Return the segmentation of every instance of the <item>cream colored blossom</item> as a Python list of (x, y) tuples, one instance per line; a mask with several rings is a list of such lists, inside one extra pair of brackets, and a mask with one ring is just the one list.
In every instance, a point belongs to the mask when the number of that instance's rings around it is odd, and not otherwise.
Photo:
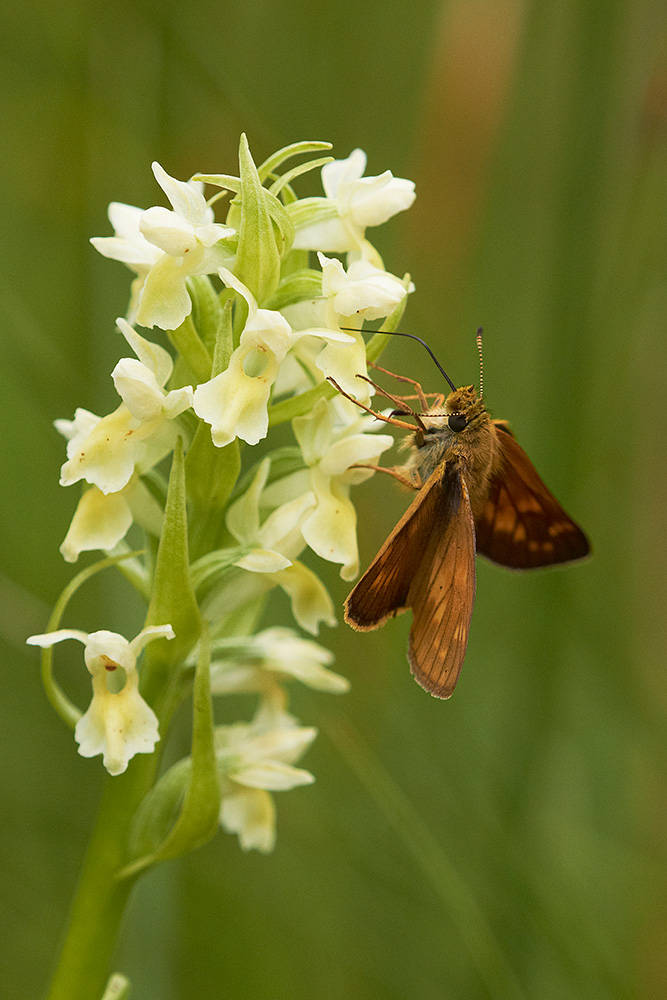
[(253, 636), (225, 638), (215, 641), (211, 666), (211, 689), (214, 694), (224, 694), (238, 692), (259, 692), (265, 697), (272, 696), (272, 686), (294, 678), (316, 690), (339, 693), (349, 690), (349, 681), (328, 668), (334, 660), (333, 653), (311, 640), (303, 638), (293, 629), (273, 626)]
[(254, 298), (248, 289), (229, 272), (221, 269), (221, 276), (226, 283), (242, 295), (248, 303), (248, 318), (238, 346), (232, 355), (227, 369), (195, 389), (193, 407), (198, 416), (211, 425), (212, 438), (215, 446), (222, 447), (238, 437), (250, 444), (255, 444), (266, 436), (268, 428), (268, 404), (272, 387), (282, 361), (292, 343), (291, 328), (283, 316), (277, 311), (258, 308)]
[(233, 254), (219, 242), (233, 236), (235, 231), (228, 226), (215, 223), (212, 209), (206, 204), (200, 183), (180, 181), (170, 176), (156, 161), (151, 167), (156, 179), (171, 203), (172, 210), (156, 206), (144, 211), (116, 203), (109, 213), (116, 233), (114, 237), (94, 238), (90, 241), (105, 256), (120, 260), (137, 272), (138, 280), (134, 293), (136, 304), (136, 320), (143, 326), (176, 329), (191, 312), (192, 305), (186, 286), (188, 276), (215, 273), (219, 266), (229, 261)]
[(374, 320), (389, 315), (414, 286), (407, 289), (399, 279), (364, 260), (353, 261), (346, 272), (340, 261), (317, 253), (322, 269), (322, 287), (323, 299), (326, 304), (326, 322), (333, 327), (345, 327), (354, 339), (354, 343), (343, 348), (335, 342), (327, 344), (317, 358), (316, 365), (327, 379), (331, 377), (346, 391), (366, 405), (370, 402), (371, 390), (369, 384), (356, 377), (367, 373), (366, 345), (360, 329), (364, 319)]
[(272, 389), (282, 363), (293, 344), (302, 336), (316, 336), (336, 342), (344, 352), (345, 346), (354, 344), (353, 338), (340, 330), (323, 327), (294, 332), (283, 315), (278, 311), (259, 308), (249, 289), (230, 272), (222, 267), (219, 272), (223, 281), (241, 295), (248, 303), (248, 318), (238, 345), (232, 355), (227, 369), (195, 389), (193, 406), (197, 415), (211, 425), (212, 439), (216, 446), (223, 447), (237, 437), (251, 444), (256, 444), (266, 436), (268, 429), (268, 405)]
[(258, 576), (250, 589), (266, 591), (277, 584), (290, 598), (293, 615), (298, 624), (307, 631), (317, 634), (321, 621), (332, 626), (336, 622), (331, 599), (326, 589), (315, 573), (298, 560), (298, 556), (305, 546), (302, 530), (303, 521), (316, 502), (314, 494), (309, 490), (283, 503), (262, 520), (260, 513), (260, 501), (269, 473), (270, 461), (267, 457), (260, 465), (247, 492), (230, 507), (227, 516), (227, 527), (237, 540), (251, 550), (234, 564), (238, 567)]
[(339, 252), (353, 251), (363, 247), (366, 227), (380, 225), (399, 212), (409, 208), (415, 199), (414, 182), (401, 178), (395, 178), (389, 169), (379, 176), (363, 177), (367, 160), (365, 152), (357, 148), (345, 159), (331, 162), (322, 167), (322, 181), (326, 198), (303, 200), (313, 206), (313, 214), (304, 225), (297, 227), (294, 248)]
[(130, 642), (117, 633), (103, 630), (89, 634), (79, 630), (63, 629), (50, 633), (32, 636), (27, 640), (29, 644), (47, 648), (66, 639), (75, 639), (83, 643), (86, 666), (92, 677), (93, 697), (87, 712), (78, 720), (75, 730), (80, 756), (91, 757), (102, 754), (104, 766), (111, 775), (118, 775), (126, 770), (130, 759), (137, 753), (151, 753), (159, 739), (158, 718), (139, 693), (139, 678), (136, 663), (139, 653), (150, 642), (161, 637), (172, 639), (175, 635), (170, 625), (146, 627)]
[(216, 756), (222, 776), (222, 797), (220, 823), (227, 832), (238, 834), (242, 850), (256, 849), (267, 854), (275, 845), (275, 807), (270, 792), (287, 790), (314, 782), (313, 774), (294, 765), (310, 746), (318, 731), (312, 727), (301, 727), (293, 717), (284, 712), (263, 706), (251, 724), (240, 723), (216, 728)]
[(121, 491), (104, 495), (95, 485), (83, 492), (60, 551), (66, 561), (75, 562), (83, 551), (99, 550), (110, 551), (123, 539), (134, 520), (156, 537), (160, 535), (162, 520), (162, 510), (154, 497), (135, 473)]
[(330, 258), (321, 253), (317, 254), (322, 270), (322, 292), (324, 297), (329, 299), (337, 316), (350, 317), (356, 315), (368, 320), (373, 320), (390, 315), (412, 288), (407, 289), (398, 278), (363, 259), (352, 261), (346, 271), (341, 262), (336, 258)]
[(362, 481), (372, 475), (372, 470), (353, 468), (358, 463), (376, 465), (383, 451), (394, 445), (393, 436), (373, 432), (378, 425), (374, 418), (360, 413), (351, 403), (341, 398), (328, 402), (320, 399), (310, 414), (293, 419), (293, 428), (309, 472), (310, 484), (316, 502), (302, 522), (301, 530), (306, 543), (322, 558), (342, 564), (341, 577), (346, 580), (352, 580), (358, 574), (359, 562), (356, 529), (356, 511), (349, 497), (351, 485)]
[[(411, 282), (407, 288), (399, 279), (365, 259), (353, 260), (346, 270), (338, 259), (317, 253), (322, 270), (322, 297), (288, 306), (283, 311), (294, 331), (302, 337), (293, 353), (303, 367), (317, 379), (332, 378), (347, 392), (366, 405), (370, 403), (371, 393), (370, 385), (357, 377), (367, 373), (366, 344), (361, 329), (364, 319), (375, 320), (390, 315), (414, 287)], [(313, 328), (344, 329), (351, 338), (344, 344), (338, 342), (331, 336), (322, 348), (308, 334)], [(307, 387), (300, 383), (298, 368), (293, 367), (285, 381), (285, 389), (293, 385), (302, 389)]]
[(178, 429), (170, 422), (192, 404), (192, 388), (186, 387), (166, 392), (163, 388), (171, 374), (173, 363), (167, 351), (143, 338), (122, 319), (118, 319), (118, 326), (138, 356), (137, 360), (126, 358), (118, 362), (111, 376), (124, 403), (109, 415), (101, 418), (82, 408), (78, 408), (73, 421), (57, 420), (54, 425), (68, 439), (67, 460), (62, 467), (60, 485), (71, 485), (83, 479), (106, 494), (120, 491), (127, 485), (135, 470), (146, 471), (163, 458), (174, 446)]
[(140, 222), (143, 212), (141, 208), (113, 201), (108, 208), (108, 216), (114, 230), (114, 237), (91, 237), (90, 242), (103, 256), (120, 261), (137, 275), (132, 283), (130, 301), (127, 317), (130, 322), (134, 321), (141, 291), (148, 273), (162, 256), (162, 251), (145, 238), (140, 229)]

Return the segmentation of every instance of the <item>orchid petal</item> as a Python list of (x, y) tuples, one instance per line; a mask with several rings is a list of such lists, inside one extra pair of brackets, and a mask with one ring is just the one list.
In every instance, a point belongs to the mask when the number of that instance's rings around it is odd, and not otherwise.
[(239, 788), (237, 791), (224, 797), (221, 804), (220, 823), (227, 832), (237, 834), (241, 847), (245, 851), (256, 849), (264, 853), (272, 851), (275, 845), (275, 806), (269, 793), (264, 790)]
[(153, 374), (160, 388), (164, 387), (171, 376), (173, 371), (173, 359), (167, 350), (139, 335), (126, 320), (120, 317), (116, 321), (118, 328), (138, 358)]
[(155, 178), (169, 200), (175, 212), (192, 224), (199, 225), (212, 221), (212, 211), (207, 205), (202, 192), (202, 186), (196, 182), (186, 182), (178, 180), (167, 173), (158, 162), (154, 160), (152, 167)]
[(186, 277), (191, 273), (189, 262), (164, 254), (156, 263), (148, 274), (141, 294), (136, 322), (145, 327), (157, 326), (166, 330), (176, 329), (192, 311), (192, 304), (186, 286)]
[(81, 552), (98, 549), (108, 551), (121, 541), (131, 526), (133, 518), (129, 505), (123, 491), (106, 495), (94, 486), (84, 492), (80, 500), (67, 533), (60, 547), (60, 551), (67, 562), (75, 562)]

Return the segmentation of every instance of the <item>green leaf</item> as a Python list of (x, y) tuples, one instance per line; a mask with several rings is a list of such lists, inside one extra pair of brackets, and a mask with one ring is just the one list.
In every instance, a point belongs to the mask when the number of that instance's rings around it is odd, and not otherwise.
[(333, 157), (328, 156), (313, 160), (295, 167), (283, 175), (277, 178), (269, 189), (271, 193), (277, 196), (284, 187), (291, 184), (294, 179), (301, 175), (323, 166), (328, 163), (333, 161)]
[(187, 757), (171, 766), (142, 800), (133, 819), (128, 842), (128, 855), (132, 859), (129, 864), (121, 873), (122, 877), (135, 873), (151, 863), (161, 846), (166, 842), (170, 832), (174, 829), (183, 806), (192, 771), (191, 759)]
[(292, 272), (282, 279), (275, 293), (266, 303), (266, 308), (279, 310), (288, 305), (308, 299), (320, 297), (322, 293), (322, 273), (308, 267)]
[[(267, 205), (267, 193), (263, 187), (249, 149), (246, 136), (242, 134), (239, 151), (239, 160), (242, 185), (241, 219), (239, 227), (239, 240), (235, 274), (250, 290), (260, 305), (272, 295), (278, 285), (280, 274), (280, 255), (276, 241), (273, 223)], [(274, 202), (279, 205), (278, 200), (274, 198)]]
[(222, 297), (218, 299), (220, 306), (219, 320), (216, 332), (213, 365), (211, 375), (214, 377), (227, 369), (234, 348), (232, 319), (233, 297), (231, 290), (227, 289)]
[[(265, 486), (268, 486), (280, 479), (306, 468), (301, 449), (295, 446), (285, 446), (274, 450), (270, 454), (271, 463)], [(263, 457), (247, 469), (237, 483), (234, 489), (232, 497), (234, 499), (246, 492), (256, 474)]]
[(319, 399), (331, 399), (336, 395), (337, 389), (327, 381), (323, 381), (322, 383), (295, 396), (277, 403), (269, 407), (268, 413), (269, 417), (269, 426), (272, 427), (289, 421), (296, 417), (310, 412)]
[[(269, 215), (280, 231), (280, 239), (277, 244), (281, 255), (286, 254), (291, 247), (294, 236), (294, 227), (283, 203), (277, 196), (278, 192), (289, 188), (289, 179), (281, 183), (279, 178), (277, 190), (273, 190), (276, 184), (269, 190), (260, 185)], [(236, 228), (240, 227), (243, 214), (242, 206), (243, 200), (243, 185), (240, 179), (227, 175), (197, 174), (193, 179), (202, 181), (234, 191), (238, 196), (231, 202), (226, 224)], [(234, 255), (238, 254), (238, 236), (219, 241), (229, 245), (230, 253)], [(297, 175), (313, 168), (312, 164), (297, 169)], [(296, 196), (292, 195), (288, 200), (296, 200)], [(209, 205), (215, 200), (211, 198)], [(325, 162), (331, 158), (326, 158)]]
[[(281, 283), (288, 278), (291, 274), (309, 269), (310, 257), (310, 251), (303, 249), (296, 249), (292, 248), (282, 259), (281, 266)], [(321, 271), (320, 273), (320, 281), (321, 279)]]
[(202, 597), (215, 585), (236, 562), (252, 550), (251, 546), (235, 546), (209, 552), (193, 563), (191, 568), (193, 585), (197, 593)]
[(337, 217), (339, 213), (336, 205), (326, 198), (319, 196), (301, 199), (286, 206), (287, 211), (296, 229), (315, 222), (322, 222)]
[(277, 245), (280, 256), (283, 257), (288, 254), (291, 249), (294, 239), (295, 231), (293, 222), (282, 201), (278, 198), (271, 191), (265, 190), (264, 193), (268, 212), (279, 232), (278, 234)]
[[(186, 456), (186, 475), (188, 486), (188, 499), (190, 506), (190, 543), (194, 559), (222, 545), (227, 537), (224, 520), (226, 504), (237, 480), (240, 468), (240, 449), (238, 439), (223, 448), (216, 447), (212, 442), (210, 426), (200, 421)], [(233, 347), (232, 314), (232, 301), (228, 298), (220, 313), (212, 374), (213, 378), (227, 368)]]
[(211, 550), (219, 547), (227, 537), (224, 518), (228, 500), (235, 487), (241, 463), (238, 439), (220, 449), (212, 443), (210, 427), (202, 422), (188, 450), (186, 465), (189, 488), (190, 516), (190, 537), (193, 558), (197, 559)]
[(207, 381), (210, 377), (211, 367), (211, 356), (196, 330), (192, 317), (190, 314), (176, 330), (167, 331), (168, 337), (196, 378), (197, 382)]
[(162, 689), (166, 675), (176, 672), (197, 639), (201, 628), (201, 618), (190, 580), (187, 526), (185, 468), (182, 445), (180, 438), (172, 462), (162, 533), (158, 549), (152, 596), (145, 625), (171, 624), (176, 638), (170, 643), (162, 642), (154, 643), (147, 647), (143, 668), (144, 692), (150, 702), (149, 691)]
[(289, 145), (277, 151), (264, 161), (258, 169), (258, 173), (263, 182), (270, 174), (275, 172), (282, 163), (295, 156), (307, 153), (328, 150), (332, 149), (332, 143), (321, 141), (301, 141)]
[(217, 772), (214, 741), (214, 725), (210, 686), (210, 641), (207, 623), (203, 623), (193, 693), (193, 736), (191, 757), (178, 762), (162, 777), (141, 803), (134, 820), (130, 838), (130, 850), (135, 859), (120, 872), (119, 878), (133, 877), (146, 868), (159, 862), (180, 856), (208, 842), (217, 831), (221, 795)]
[(210, 279), (207, 275), (190, 277), (189, 282), (189, 289), (193, 304), (192, 320), (200, 338), (208, 352), (212, 353), (215, 345), (222, 316), (222, 309), (219, 296)]
[(210, 174), (198, 173), (193, 176), (192, 180), (210, 184), (235, 193), (241, 192), (242, 183), (240, 178), (233, 175), (223, 174)]

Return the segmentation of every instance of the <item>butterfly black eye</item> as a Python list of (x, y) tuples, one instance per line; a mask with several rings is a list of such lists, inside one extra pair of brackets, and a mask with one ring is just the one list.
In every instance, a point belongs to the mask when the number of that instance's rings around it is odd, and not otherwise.
[(457, 433), (462, 431), (467, 425), (467, 420), (464, 414), (458, 413), (452, 413), (448, 419), (448, 423), (450, 430)]

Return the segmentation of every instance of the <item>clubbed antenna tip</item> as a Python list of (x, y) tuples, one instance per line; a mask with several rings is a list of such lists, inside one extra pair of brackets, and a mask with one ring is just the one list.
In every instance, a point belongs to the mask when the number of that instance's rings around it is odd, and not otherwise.
[(483, 399), (483, 368), (482, 345), (482, 340), (483, 328), (479, 327), (476, 334), (476, 342), (478, 351), (480, 368), (480, 399)]

